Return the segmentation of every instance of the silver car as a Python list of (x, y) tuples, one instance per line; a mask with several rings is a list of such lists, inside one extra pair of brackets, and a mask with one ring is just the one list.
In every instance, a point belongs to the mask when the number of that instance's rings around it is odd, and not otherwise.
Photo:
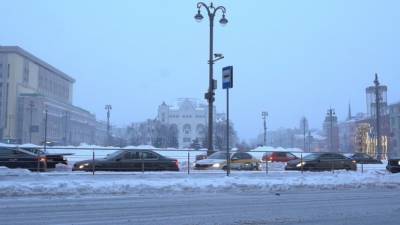
[[(236, 152), (230, 153), (231, 165), (231, 169), (238, 170), (260, 170), (260, 161), (255, 158), (250, 154), (246, 152)], [(206, 159), (200, 160), (195, 163), (195, 169), (202, 170), (211, 170), (209, 169), (219, 170), (221, 169), (226, 170), (227, 166), (227, 153), (220, 151), (212, 154)]]

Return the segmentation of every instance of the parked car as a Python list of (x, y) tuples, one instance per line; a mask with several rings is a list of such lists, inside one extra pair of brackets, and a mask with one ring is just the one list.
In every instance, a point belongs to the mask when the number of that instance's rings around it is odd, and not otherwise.
[(76, 162), (73, 167), (73, 171), (92, 171), (93, 167), (97, 171), (179, 171), (179, 164), (177, 159), (168, 158), (151, 150), (120, 150), (106, 156), (104, 159), (87, 160)]
[(287, 163), (285, 170), (302, 170), (300, 169), (314, 171), (335, 170), (343, 170), (341, 169), (350, 170), (357, 170), (356, 161), (346, 157), (344, 155), (337, 153), (311, 153), (303, 158), (303, 160), (299, 159), (292, 160)]
[(198, 154), (200, 155), (196, 155), (195, 160), (196, 161), (202, 160), (207, 158), (207, 154)]
[(293, 154), (289, 152), (268, 152), (264, 154), (262, 158), (263, 161), (274, 162), (287, 162), (291, 160), (297, 159), (299, 157), (297, 157)]
[(49, 153), (39, 148), (35, 147), (21, 147), (21, 149), (31, 152), (34, 154), (39, 155), (46, 158), (47, 166), (48, 170), (49, 169), (55, 168), (57, 164), (63, 164), (67, 165), (68, 163), (67, 159), (64, 157), (68, 155), (74, 155), (71, 153)]
[(355, 153), (353, 154), (349, 157), (357, 162), (357, 163), (362, 164), (382, 164), (382, 161), (376, 159), (365, 153)]
[[(236, 170), (260, 170), (260, 161), (258, 160), (250, 154), (245, 152), (238, 152), (234, 153), (230, 153), (231, 165), (231, 169)], [(227, 153), (220, 151), (221, 152), (216, 152), (212, 154), (206, 159), (201, 160), (197, 161), (195, 165), (195, 169), (201, 170), (212, 169), (220, 169), (227, 170)]]
[(4, 166), (10, 168), (20, 168), (27, 169), (33, 171), (46, 171), (47, 169), (47, 161), (46, 156), (38, 155), (20, 148), (6, 147), (0, 147), (0, 166)]
[(393, 173), (397, 173), (400, 172), (400, 158), (392, 158), (388, 160), (388, 163), (386, 167), (387, 170)]

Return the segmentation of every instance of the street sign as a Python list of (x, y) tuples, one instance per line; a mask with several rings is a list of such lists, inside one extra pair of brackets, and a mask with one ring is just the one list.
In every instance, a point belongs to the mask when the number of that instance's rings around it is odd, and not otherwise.
[(233, 88), (233, 66), (227, 66), (222, 69), (222, 73), (223, 77), (222, 76), (223, 89), (226, 89)]

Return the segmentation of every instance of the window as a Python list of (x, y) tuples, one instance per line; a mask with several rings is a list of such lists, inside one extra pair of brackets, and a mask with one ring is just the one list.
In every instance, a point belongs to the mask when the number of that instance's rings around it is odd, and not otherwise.
[(295, 159), (297, 157), (295, 156), (291, 153), (287, 153), (286, 152), (287, 158), (291, 159)]
[(23, 76), (23, 83), (28, 83), (29, 81), (29, 64), (28, 60), (25, 59), (24, 61)]
[(191, 132), (191, 126), (189, 124), (185, 124), (183, 127), (183, 133), (186, 134), (190, 134)]
[(246, 153), (240, 153), (240, 154), (243, 160), (244, 159), (252, 159), (252, 156), (250, 154)]
[(233, 154), (231, 159), (234, 160), (239, 160), (248, 159), (252, 159), (251, 155), (247, 153), (236, 153), (234, 154)]
[(140, 153), (138, 152), (131, 152), (131, 156), (130, 154), (131, 157), (129, 158), (136, 160), (136, 159), (140, 159)]
[(18, 157), (26, 157), (31, 156), (26, 153), (16, 150), (15, 149), (14, 154)]
[(148, 159), (146, 160), (154, 159), (158, 159), (157, 155), (151, 152), (142, 152), (143, 159)]
[(242, 159), (242, 156), (241, 158), (240, 153), (235, 153), (234, 155), (233, 153), (231, 160), (238, 160)]
[(4, 157), (9, 156), (13, 154), (13, 150), (5, 148), (0, 148), (0, 157)]
[(281, 157), (285, 158), (286, 157), (286, 153), (284, 152), (277, 152), (276, 155), (277, 157)]

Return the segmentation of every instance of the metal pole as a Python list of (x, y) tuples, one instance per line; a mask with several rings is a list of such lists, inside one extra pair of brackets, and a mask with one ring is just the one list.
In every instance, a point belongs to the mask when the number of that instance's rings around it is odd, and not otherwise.
[(303, 173), (303, 156), (301, 152), (301, 173)]
[(208, 110), (208, 155), (212, 154), (214, 149), (213, 146), (213, 112), (214, 90), (213, 69), (213, 63), (214, 65), (213, 58), (213, 34), (214, 18), (214, 14), (210, 13), (209, 14), (210, 29), (209, 46), (209, 80), (208, 101), (209, 105)]
[(110, 111), (112, 108), (112, 106), (110, 105), (106, 105), (105, 108), (107, 111), (107, 145), (110, 145), (111, 140), (110, 127)]
[(29, 135), (29, 143), (32, 143), (32, 130), (33, 114), (33, 105), (34, 107), (33, 101), (30, 101), (30, 120)]
[(93, 148), (92, 155), (92, 175), (95, 175), (95, 152)]
[(40, 171), (40, 151), (37, 151), (37, 173), (41, 172)]
[(307, 119), (303, 118), (303, 149), (305, 152), (306, 148), (306, 135), (305, 137), (306, 133), (306, 120)]
[(229, 88), (227, 88), (226, 91), (227, 103), (226, 107), (227, 113), (226, 127), (227, 131), (226, 130), (227, 134), (227, 152), (227, 176), (231, 175), (230, 174), (231, 165), (230, 164), (230, 153), (229, 138), (230, 134), (229, 133), (229, 101)]
[(190, 157), (190, 153), (188, 150), (188, 174), (190, 174), (190, 164), (191, 166)]
[(48, 115), (48, 111), (49, 110), (45, 109), (45, 124), (44, 139), (44, 152), (46, 152), (47, 144), (47, 131)]
[(141, 161), (142, 173), (144, 173), (144, 165), (143, 152), (141, 152)]
[(266, 119), (267, 115), (268, 117), (268, 112), (262, 112), (263, 123), (264, 127), (264, 137), (263, 146), (267, 146), (267, 132)]
[(380, 117), (380, 95), (379, 90), (380, 84), (378, 80), (378, 76), (379, 75), (375, 74), (375, 82), (374, 80), (375, 88), (375, 93), (376, 111), (376, 132), (377, 144), (376, 148), (377, 158), (379, 160), (381, 160), (382, 156), (382, 149), (381, 136)]

